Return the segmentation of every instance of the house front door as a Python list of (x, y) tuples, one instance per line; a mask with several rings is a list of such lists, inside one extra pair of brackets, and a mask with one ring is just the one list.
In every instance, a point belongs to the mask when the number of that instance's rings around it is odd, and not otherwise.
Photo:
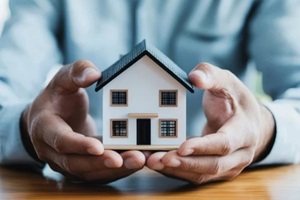
[(151, 143), (151, 120), (149, 119), (137, 119), (137, 145), (150, 145)]

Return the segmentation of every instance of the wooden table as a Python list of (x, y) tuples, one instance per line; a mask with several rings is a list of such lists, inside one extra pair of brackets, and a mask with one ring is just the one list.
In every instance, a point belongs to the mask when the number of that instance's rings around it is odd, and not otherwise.
[(190, 185), (185, 182), (171, 179), (145, 169), (129, 177), (104, 186), (96, 185), (88, 185), (81, 183), (76, 183), (64, 180), (61, 176), (49, 171), (43, 175), (19, 168), (12, 169), (7, 167), (0, 167), (0, 200), (12, 199), (16, 200), (23, 199), (53, 199), (57, 200), (62, 199), (66, 200), (89, 199), (89, 200), (98, 199), (114, 200), (121, 199), (143, 199), (141, 200), (153, 199), (157, 200), (162, 199), (221, 199), (254, 199), (291, 200), (295, 199), (300, 200), (300, 165), (292, 165), (290, 166), (277, 166), (254, 169), (244, 171), (241, 175), (232, 181), (207, 184), (200, 186), (196, 186)]

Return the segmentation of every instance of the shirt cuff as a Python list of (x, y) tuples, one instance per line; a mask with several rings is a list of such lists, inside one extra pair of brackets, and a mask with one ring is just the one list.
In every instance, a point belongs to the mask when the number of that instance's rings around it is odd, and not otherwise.
[(278, 101), (279, 102), (275, 102), (271, 103), (265, 105), (272, 113), (275, 120), (276, 128), (276, 137), (272, 148), (269, 154), (262, 160), (254, 164), (255, 166), (259, 165), (282, 164), (292, 164), (300, 162), (300, 147), (299, 143), (300, 139), (300, 114), (295, 108), (295, 107), (290, 104), (284, 102)]
[(0, 138), (1, 136), (0, 143), (0, 159), (1, 164), (22, 164), (31, 165), (42, 166), (42, 164), (38, 162), (29, 155), (24, 146), (21, 137), (20, 124), (20, 120), (23, 110), (29, 105), (26, 103), (17, 103), (3, 106), (0, 112)]

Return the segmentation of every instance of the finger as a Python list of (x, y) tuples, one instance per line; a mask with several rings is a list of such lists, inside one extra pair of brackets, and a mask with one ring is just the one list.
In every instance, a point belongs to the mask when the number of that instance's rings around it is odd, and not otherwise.
[(178, 152), (179, 155), (184, 156), (195, 155), (193, 156), (212, 155), (226, 155), (230, 153), (236, 149), (231, 145), (231, 144), (226, 133), (213, 133), (215, 134), (211, 134), (201, 137), (193, 138), (186, 141), (179, 147)]
[(244, 123), (241, 118), (236, 117), (238, 116), (234, 116), (228, 120), (216, 133), (209, 134), (202, 137), (197, 137), (187, 140), (180, 146), (178, 150), (178, 154), (182, 156), (195, 155), (218, 155), (220, 156), (227, 155), (241, 148), (249, 147), (252, 144), (254, 137), (249, 131), (249, 127), (245, 126), (249, 123)]
[[(163, 157), (167, 154), (166, 152), (158, 152), (153, 154), (148, 158), (147, 162), (147, 166), (148, 168), (156, 171), (168, 177), (177, 179), (182, 180), (187, 180), (191, 182), (195, 183), (199, 181), (204, 182), (208, 180), (210, 175), (203, 175), (195, 172), (189, 171), (184, 171), (179, 168), (169, 167), (164, 165), (162, 161)], [(174, 151), (170, 152), (169, 153), (172, 154), (177, 153)]]
[(159, 171), (163, 169), (164, 168), (164, 164), (162, 163), (162, 159), (166, 153), (167, 152), (156, 152), (149, 156), (146, 163), (147, 167), (153, 170)]
[(33, 123), (34, 125), (32, 130), (35, 143), (44, 142), (48, 145), (52, 147), (56, 152), (66, 154), (82, 154), (99, 155), (103, 154), (104, 150), (103, 144), (95, 138), (85, 136), (81, 134), (75, 132), (70, 128), (66, 122), (59, 117), (54, 115), (50, 115), (51, 117), (46, 113), (43, 113), (33, 119)]
[(102, 155), (98, 156), (90, 155), (68, 154), (61, 154), (55, 151), (52, 147), (45, 144), (43, 149), (40, 153), (41, 159), (51, 164), (57, 168), (62, 170), (58, 172), (66, 172), (70, 174), (78, 176), (80, 174), (103, 170), (109, 168), (120, 168), (123, 164), (123, 160), (121, 156), (117, 153), (113, 151), (109, 150), (105, 151)]
[(136, 171), (125, 169), (122, 165), (122, 157), (118, 153), (108, 150), (103, 155), (99, 156), (92, 156), (70, 155), (63, 155), (59, 154), (48, 146), (51, 149), (47, 151), (48, 153), (49, 165), (53, 170), (61, 173), (65, 176), (73, 179), (75, 178), (87, 181), (97, 181), (97, 183), (107, 183), (118, 179), (131, 174)]
[(126, 151), (122, 153), (121, 154), (121, 155), (124, 161), (124, 167), (130, 170), (134, 170), (143, 168), (145, 164), (146, 160), (146, 158), (144, 154), (142, 152), (138, 151)]
[(206, 174), (218, 176), (234, 168), (243, 169), (252, 162), (251, 158), (254, 157), (249, 149), (245, 148), (246, 149), (241, 149), (236, 151), (229, 155), (225, 156), (190, 156), (184, 157), (180, 156), (175, 152), (170, 152), (164, 155), (165, 156), (161, 159), (161, 163), (166, 167), (170, 167), (175, 168), (182, 171), (199, 173), (200, 174)]
[(228, 70), (224, 70), (207, 63), (201, 63), (190, 72), (189, 77), (190, 82), (194, 85), (200, 89), (206, 90), (214, 95), (228, 100), (230, 107), (233, 111), (236, 111), (240, 108), (236, 105), (239, 105), (245, 109), (249, 110), (253, 109), (253, 106), (249, 106), (250, 102), (256, 102), (255, 96), (251, 92), (237, 77)]
[(92, 84), (100, 78), (101, 74), (100, 72), (94, 64), (88, 61), (84, 60), (82, 60), (62, 67), (52, 80), (47, 87), (52, 93), (61, 94), (67, 94), (72, 93), (76, 91), (80, 88), (82, 87), (86, 87)]
[(194, 184), (198, 184), (205, 183), (211, 180), (213, 177), (212, 175), (195, 173), (193, 172), (182, 171), (174, 168), (168, 167), (166, 167), (161, 170), (155, 170), (158, 172), (164, 175), (165, 176), (176, 179), (186, 181), (188, 181)]
[(224, 180), (231, 180), (241, 173), (241, 171), (233, 170), (226, 172), (223, 174), (216, 176), (218, 175), (201, 174), (193, 172), (182, 171), (179, 169), (177, 169), (169, 167), (165, 167), (163, 170), (157, 171), (160, 173), (168, 177), (177, 179), (191, 182), (192, 183), (197, 185), (209, 182)]
[(236, 150), (242, 146), (240, 143), (235, 143), (231, 141), (230, 140), (229, 135), (226, 133), (219, 133), (221, 132), (217, 133), (206, 135), (202, 137), (193, 138), (186, 141), (179, 147), (178, 152), (179, 155), (184, 156), (195, 155), (193, 156), (213, 155), (220, 156), (229, 154)]
[(119, 168), (121, 167), (123, 163), (123, 159), (122, 158), (119, 154), (115, 152), (110, 150), (106, 150), (101, 156), (91, 156), (83, 155), (67, 154), (57, 155), (57, 158), (52, 158), (58, 163), (60, 167), (64, 169), (71, 174), (76, 175), (84, 174), (93, 172), (97, 171), (101, 171), (106, 169), (110, 169)]
[(146, 161), (150, 156), (151, 155), (155, 152), (149, 151), (145, 151), (147, 150), (141, 152), (144, 154)]
[(234, 94), (236, 90), (238, 90), (239, 87), (243, 85), (236, 76), (231, 73), (230, 71), (221, 69), (208, 63), (201, 63), (192, 70), (189, 75), (189, 79), (193, 85), (194, 85), (200, 89), (206, 89), (216, 93), (221, 92), (225, 94), (223, 95), (227, 95)]
[(136, 172), (144, 167), (146, 161), (145, 157), (142, 152), (136, 151), (127, 151), (122, 153), (121, 154), (121, 155), (123, 159), (123, 165), (120, 167), (116, 169), (109, 168), (105, 168), (101, 170), (95, 170), (95, 171), (82, 174), (82, 177), (87, 180), (92, 181), (97, 181), (97, 183), (105, 183), (113, 181), (127, 176)]

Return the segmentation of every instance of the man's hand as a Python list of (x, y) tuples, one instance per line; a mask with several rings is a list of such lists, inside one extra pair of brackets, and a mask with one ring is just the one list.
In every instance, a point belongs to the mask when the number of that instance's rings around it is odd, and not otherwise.
[(89, 102), (86, 92), (83, 88), (90, 85), (100, 78), (101, 74), (97, 68), (90, 62), (86, 61), (78, 61), (72, 64), (64, 66), (55, 76), (46, 88), (40, 94), (22, 115), (23, 138), (28, 138), (27, 144), (34, 145), (30, 147), (34, 149), (39, 159), (49, 164), (51, 168), (68, 176), (74, 177), (89, 181), (96, 181), (103, 183), (112, 181), (128, 175), (142, 168), (145, 164), (145, 158), (144, 154), (138, 151), (129, 151), (119, 154), (113, 151), (104, 150), (102, 143), (92, 136), (96, 136), (96, 130), (94, 122), (90, 115), (88, 114)]
[(203, 107), (207, 120), (207, 122), (203, 130), (203, 136), (190, 139), (184, 142), (177, 151), (163, 152), (158, 152), (150, 156), (147, 161), (148, 167), (168, 176), (186, 180), (198, 184), (218, 180), (230, 180), (237, 176), (246, 167), (253, 162), (257, 161), (264, 157), (268, 150), (272, 145), (274, 134), (274, 129), (275, 123), (272, 115), (269, 110), (259, 104), (253, 95), (239, 79), (230, 72), (205, 63), (199, 65), (190, 73), (189, 78), (192, 84), (198, 88), (205, 90), (203, 100)]

